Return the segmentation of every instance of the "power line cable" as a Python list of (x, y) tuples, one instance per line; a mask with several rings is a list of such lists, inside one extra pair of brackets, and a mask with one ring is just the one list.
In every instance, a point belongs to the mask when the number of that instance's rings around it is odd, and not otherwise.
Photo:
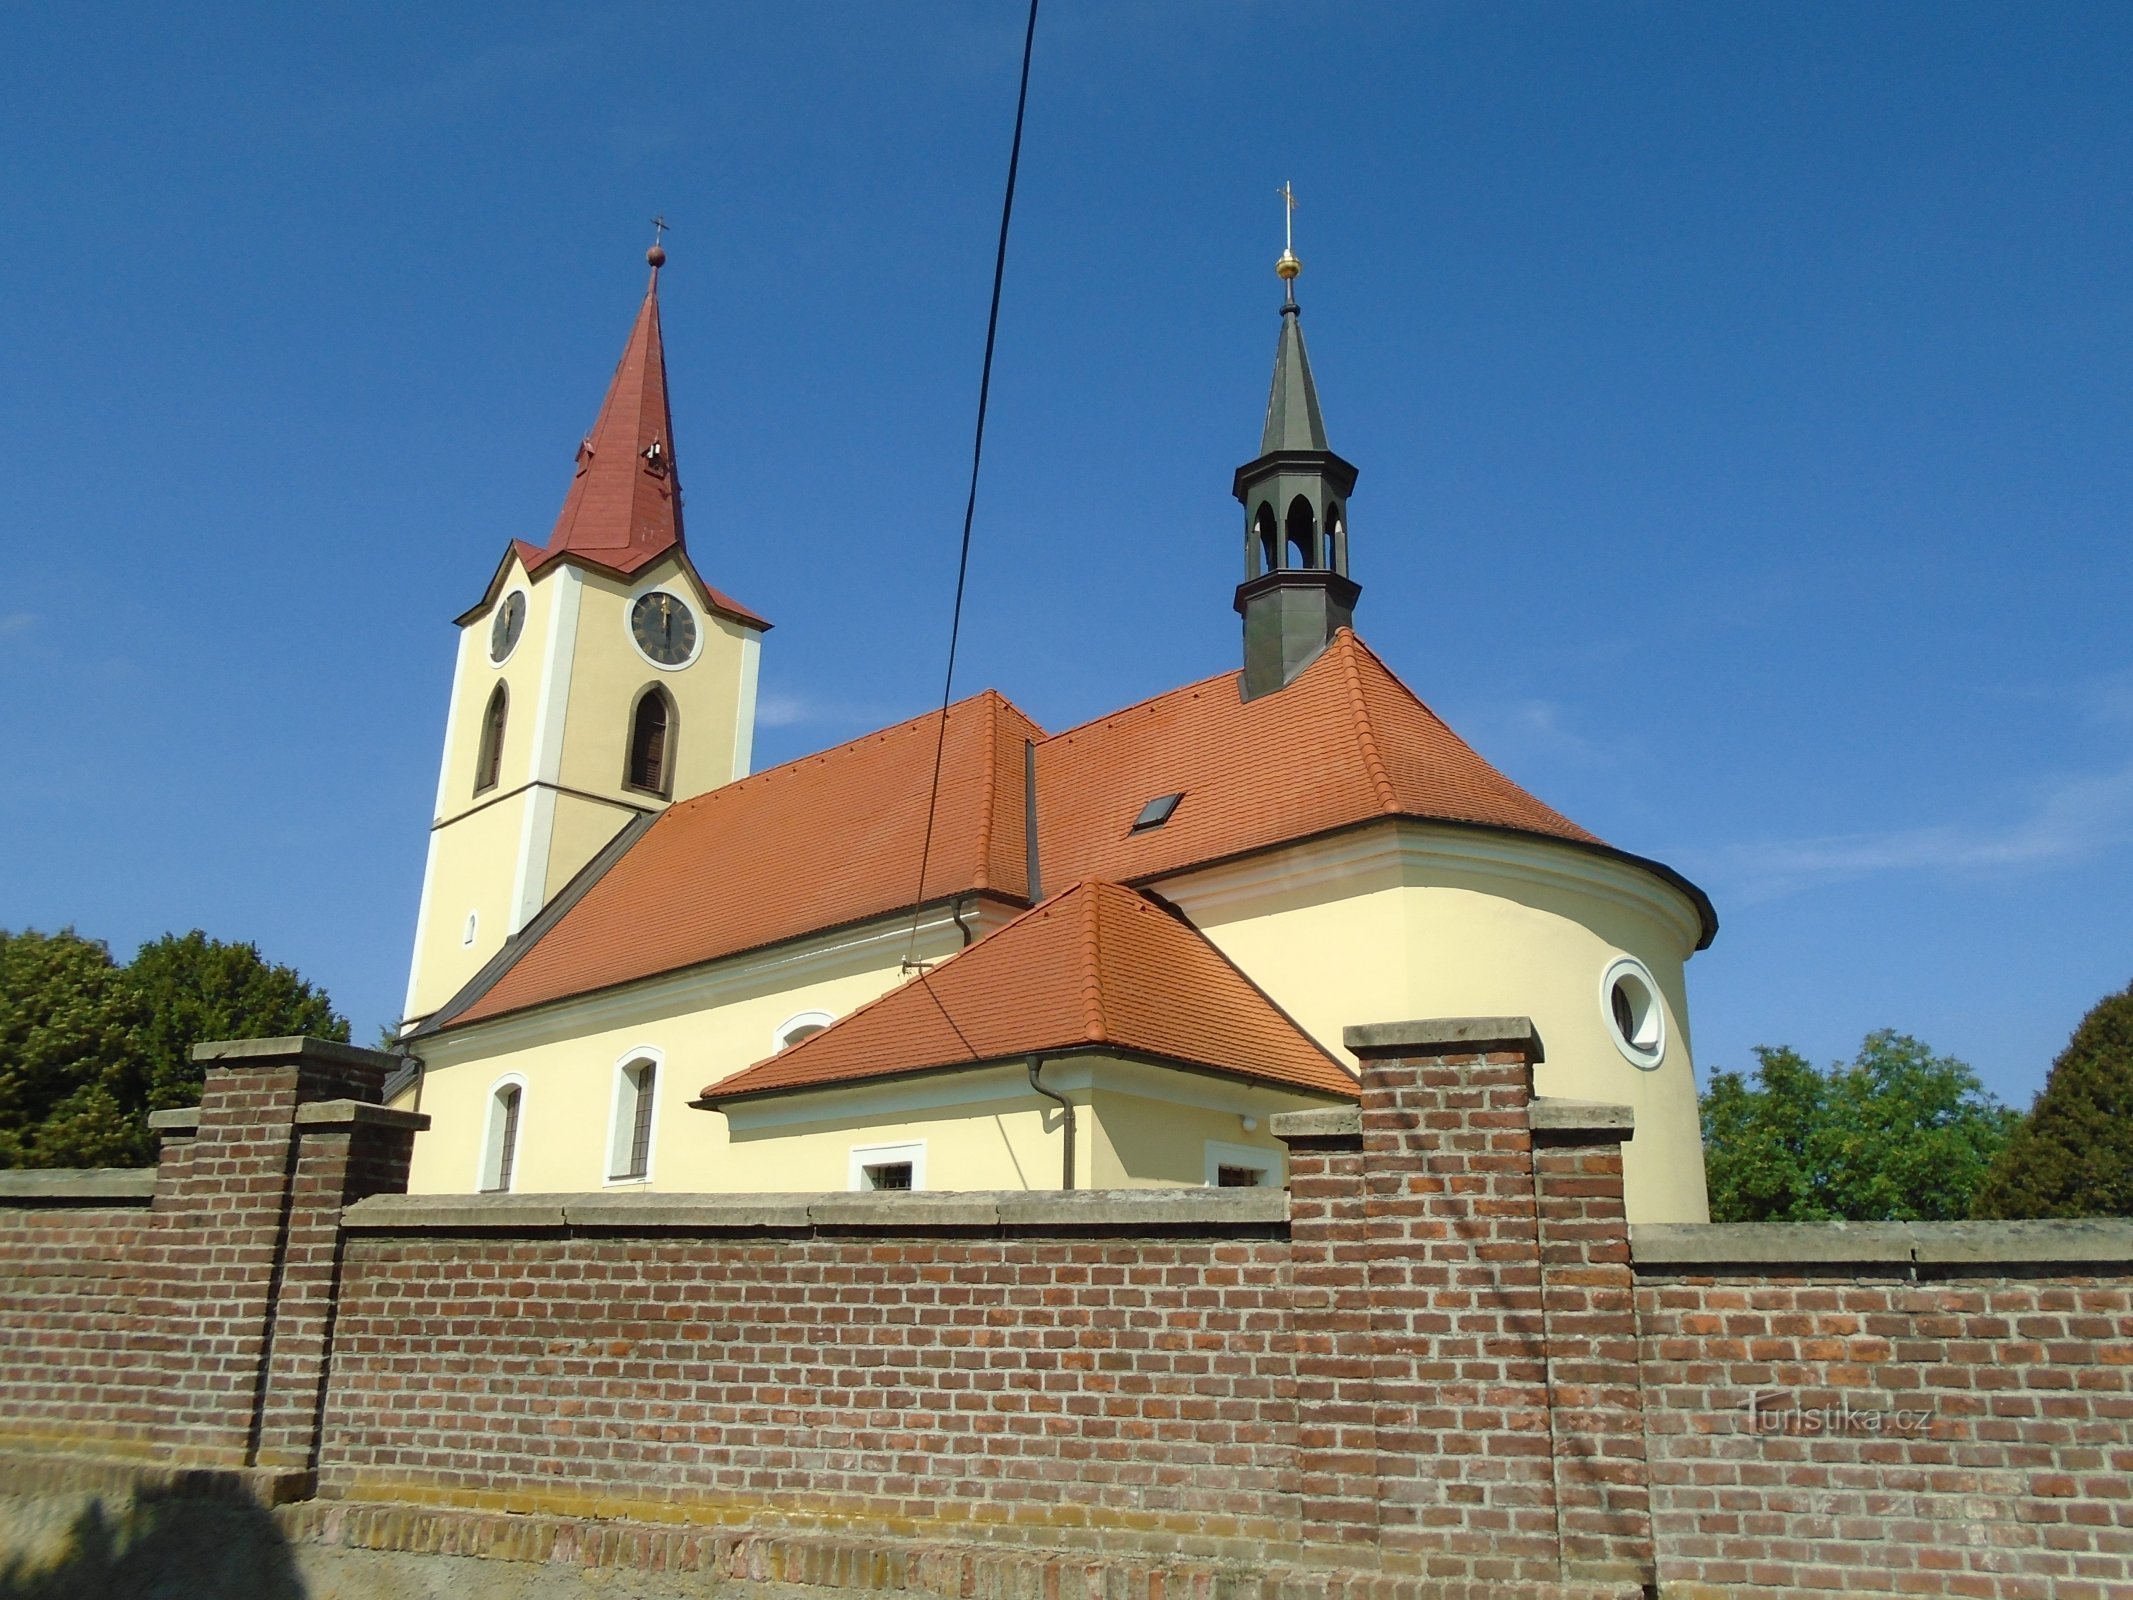
[(903, 964), (907, 970), (913, 966), (937, 814), (947, 726), (969, 562), (975, 507), (989, 399), (990, 382), (1024, 125), (1038, 1), (1030, 0), (1012, 142), (1003, 202), (981, 374), (969, 487), (963, 523), (945, 674), (914, 905), (913, 923)]

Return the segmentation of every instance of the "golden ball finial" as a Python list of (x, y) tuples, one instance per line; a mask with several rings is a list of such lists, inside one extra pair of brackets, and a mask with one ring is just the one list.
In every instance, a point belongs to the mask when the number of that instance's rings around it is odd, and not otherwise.
[(1276, 275), (1285, 281), (1293, 281), (1301, 272), (1303, 265), (1292, 249), (1285, 248), (1276, 265)]

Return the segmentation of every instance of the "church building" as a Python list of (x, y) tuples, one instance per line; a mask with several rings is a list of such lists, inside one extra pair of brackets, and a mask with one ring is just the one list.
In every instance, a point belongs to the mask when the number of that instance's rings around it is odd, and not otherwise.
[(1717, 929), (1709, 898), (1670, 868), (1607, 844), (1513, 783), (1457, 737), (1357, 634), (1350, 505), (1358, 470), (1331, 449), (1303, 340), (1291, 252), (1263, 436), (1231, 485), (1242, 512), (1241, 657), (1204, 678), (1055, 733), (994, 690), (764, 772), (749, 771), (763, 618), (707, 582), (689, 554), (662, 344), (656, 245), (649, 287), (546, 544), (513, 541), (461, 628), (401, 1042), (410, 1059), (388, 1094), (433, 1119), (414, 1151), (416, 1192), (1039, 1190), (1284, 1182), (1272, 1113), (1352, 1103), (1359, 1093), (1343, 1027), (1416, 1017), (1529, 1015), (1543, 1039), (1540, 1094), (1632, 1106), (1626, 1200), (1633, 1221), (1703, 1221), (1707, 1215), (1683, 969)]

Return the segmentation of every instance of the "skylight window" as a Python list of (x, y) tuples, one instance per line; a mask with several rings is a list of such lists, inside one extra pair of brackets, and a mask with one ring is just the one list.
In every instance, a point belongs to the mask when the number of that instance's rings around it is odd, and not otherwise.
[(1140, 832), (1160, 827), (1168, 821), (1183, 797), (1181, 792), (1154, 797), (1147, 802), (1132, 825), (1131, 832)]

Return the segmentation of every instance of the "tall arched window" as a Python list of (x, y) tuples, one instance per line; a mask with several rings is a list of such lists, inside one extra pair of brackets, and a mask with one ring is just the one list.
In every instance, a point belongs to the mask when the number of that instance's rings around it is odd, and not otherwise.
[(508, 1193), (513, 1188), (516, 1144), (519, 1132), (523, 1099), (523, 1085), (515, 1079), (507, 1079), (497, 1085), (491, 1099), (481, 1182), (482, 1192)]
[(1287, 513), (1285, 531), (1291, 566), (1312, 569), (1319, 565), (1314, 512), (1310, 500), (1299, 494), (1292, 502)]
[(654, 685), (647, 688), (638, 701), (631, 717), (625, 772), (626, 786), (664, 797), (670, 793), (675, 750), (676, 720), (673, 705), (662, 687)]
[(655, 1059), (637, 1058), (618, 1069), (615, 1106), (613, 1111), (609, 1171), (609, 1181), (641, 1181), (649, 1177), (658, 1067)]
[(1262, 502), (1254, 518), (1254, 535), (1259, 560), (1255, 575), (1276, 570), (1280, 564), (1280, 537), (1274, 513), (1270, 504)]
[(1325, 544), (1325, 566), (1336, 571), (1345, 571), (1345, 526), (1344, 511), (1338, 502), (1330, 502), (1326, 509)]
[(484, 713), (477, 757), (474, 793), (479, 794), (497, 785), (500, 775), (508, 707), (508, 697), (505, 685), (500, 682), (495, 686)]

